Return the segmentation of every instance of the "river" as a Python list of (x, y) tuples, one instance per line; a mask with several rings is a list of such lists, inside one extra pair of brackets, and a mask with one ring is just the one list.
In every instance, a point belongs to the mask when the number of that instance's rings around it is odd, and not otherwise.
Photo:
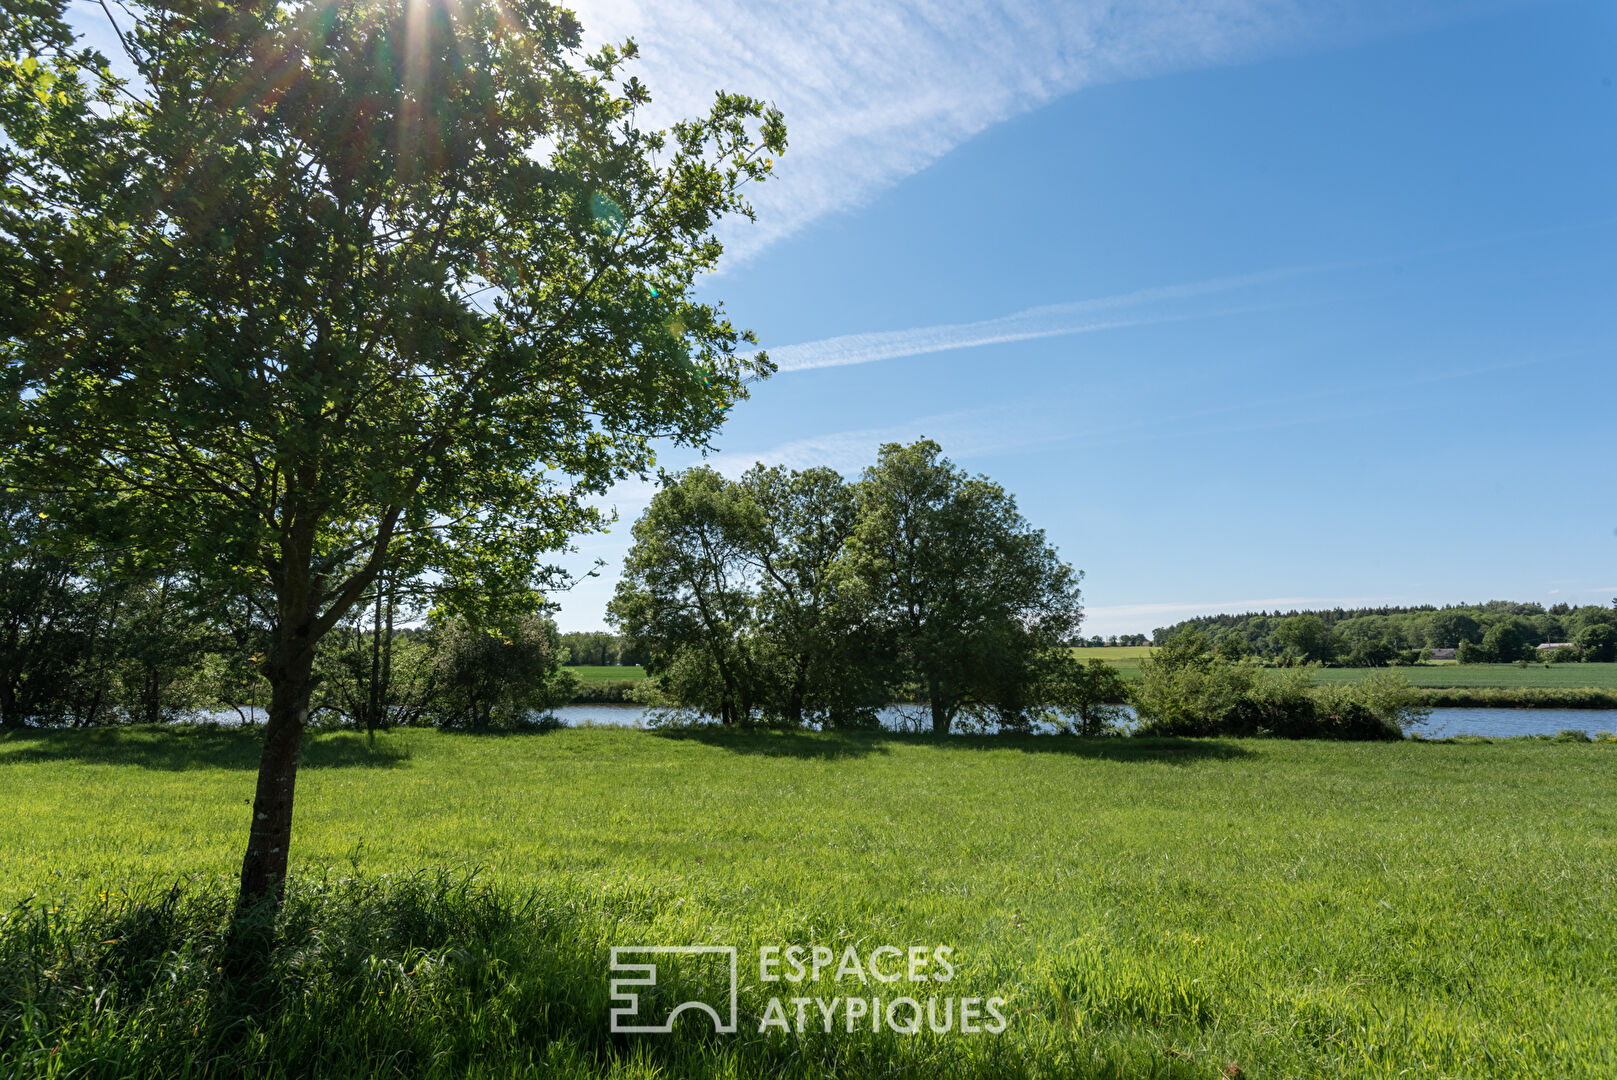
[[(1494, 736), (1553, 735), (1563, 730), (1580, 730), (1592, 734), (1598, 731), (1617, 731), (1617, 710), (1594, 709), (1437, 708), (1432, 710), (1429, 720), (1414, 731), (1427, 737), (1470, 735)], [(568, 705), (555, 710), (556, 716), (566, 725), (599, 724), (618, 726), (634, 726), (645, 723), (647, 708), (633, 705)], [(893, 730), (926, 730), (930, 723), (925, 707), (897, 706), (882, 710), (883, 726)]]

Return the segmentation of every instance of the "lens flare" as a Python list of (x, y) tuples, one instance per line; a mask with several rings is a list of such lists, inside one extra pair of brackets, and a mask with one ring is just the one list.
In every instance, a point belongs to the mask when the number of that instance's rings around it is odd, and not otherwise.
[(597, 226), (615, 236), (622, 233), (627, 224), (626, 214), (617, 203), (604, 193), (596, 192), (591, 197), (590, 207)]

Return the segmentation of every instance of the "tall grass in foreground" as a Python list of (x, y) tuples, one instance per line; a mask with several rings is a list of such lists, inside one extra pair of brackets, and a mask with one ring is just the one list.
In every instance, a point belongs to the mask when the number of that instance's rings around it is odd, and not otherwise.
[[(231, 732), (45, 733), (0, 744), (0, 1076), (1101, 1077), (1441, 1077), (1608, 1077), (1616, 1074), (1617, 917), (1617, 744), (1553, 742), (1334, 744), (1239, 740), (974, 738), (588, 730), (499, 738), (402, 731), (376, 741), (331, 734), (311, 741), (299, 836), (301, 862), (264, 967), (231, 957), (229, 879), (251, 780), (251, 737)], [(765, 1001), (783, 989), (756, 979), (759, 944), (952, 944), (961, 970), (952, 992), (1005, 995), (1011, 1024), (1003, 1035), (757, 1034)], [(741, 949), (741, 1031), (728, 1037), (683, 1024), (674, 1036), (609, 1035), (608, 953), (613, 944), (731, 943)]]

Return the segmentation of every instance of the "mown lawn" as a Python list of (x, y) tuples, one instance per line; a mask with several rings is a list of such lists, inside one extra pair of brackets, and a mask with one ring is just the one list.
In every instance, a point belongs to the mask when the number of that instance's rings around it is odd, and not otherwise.
[[(256, 749), (251, 732), (135, 730), (31, 734), (0, 739), (0, 901), (14, 907), (0, 939), (36, 973), (10, 985), (53, 1005), (0, 1007), (0, 1075), (298, 1075), (874, 1077), (1613, 1077), (1617, 1059), (1617, 744), (1503, 743), (1369, 745), (1219, 740), (932, 739), (889, 735), (666, 733), (582, 729), (499, 738), (416, 731), (315, 737), (299, 781), (294, 896), (273, 1004), (240, 1005), (204, 953), (170, 940), (224, 910), (183, 899), (226, 895), (244, 842)], [(1009, 1027), (1001, 1036), (823, 1032), (759, 1034), (767, 998), (791, 991), (758, 981), (757, 947), (789, 944), (953, 946), (958, 971), (948, 993), (1005, 996)], [(613, 944), (734, 944), (741, 949), (740, 1033), (720, 1036), (683, 1025), (675, 1036), (608, 1036), (607, 951)], [(125, 960), (138, 924), (159, 957), (148, 970)], [(412, 877), (422, 867), (477, 872), (471, 886)], [(800, 993), (881, 993), (842, 983)], [(122, 988), (99, 999), (98, 978)]]

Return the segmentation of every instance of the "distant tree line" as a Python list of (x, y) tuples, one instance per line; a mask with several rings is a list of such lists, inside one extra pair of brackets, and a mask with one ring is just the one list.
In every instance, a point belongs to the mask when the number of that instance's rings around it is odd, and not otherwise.
[(756, 467), (734, 482), (705, 467), (671, 477), (633, 528), (634, 543), (608, 613), (672, 707), (734, 723), (758, 722), (843, 728), (875, 725), (877, 709), (897, 699), (928, 702), (933, 732), (944, 733), (962, 718), (1025, 730), (1045, 705), (1121, 698), (1121, 686), (1096, 687), (1097, 675), (1071, 660), (1067, 648), (1081, 621), (1079, 574), (1020, 515), (1012, 497), (985, 476), (969, 476), (943, 457), (938, 444), (925, 440), (909, 445), (887, 444), (858, 480), (850, 483), (833, 470)]
[[(1577, 661), (1610, 662), (1617, 658), (1617, 602), (1610, 607), (1595, 605), (1576, 606), (1494, 601), (1479, 605), (1272, 612), (1197, 617), (1154, 631), (1155, 644), (1166, 645), (1185, 633), (1196, 632), (1212, 652), (1229, 661), (1249, 656), (1274, 664), (1320, 663), (1332, 666), (1377, 667), (1420, 662), (1433, 649), (1455, 649), (1460, 662)], [(1539, 651), (1538, 644), (1565, 643), (1567, 648)]]
[[(0, 489), (0, 727), (105, 725), (205, 718), (263, 720), (269, 691), (258, 669), (268, 644), (267, 596), (232, 594), (184, 567), (186, 559), (159, 560), (119, 540), (119, 522), (104, 520), (97, 527), (107, 542), (91, 542), (66, 509), (45, 497)], [(423, 583), (381, 574), (366, 596), (328, 636), (317, 653), (311, 711), (316, 722), (369, 729), (417, 723), (476, 729), (517, 723), (572, 696), (576, 680), (562, 669), (567, 649), (536, 596), (506, 617), (487, 621), (451, 609), (427, 610), (429, 592)], [(114, 519), (124, 511), (113, 502), (100, 509), (104, 519)]]
[(597, 631), (593, 632), (563, 632), (560, 638), (561, 644), (567, 651), (569, 665), (600, 666), (634, 666), (642, 664), (645, 658), (643, 653), (629, 646), (627, 640), (623, 635)]
[(1079, 637), (1072, 642), (1073, 647), (1105, 647), (1128, 646), (1145, 646), (1151, 643), (1150, 636), (1143, 634), (1114, 634), (1104, 637), (1097, 635), (1093, 635), (1088, 638)]

